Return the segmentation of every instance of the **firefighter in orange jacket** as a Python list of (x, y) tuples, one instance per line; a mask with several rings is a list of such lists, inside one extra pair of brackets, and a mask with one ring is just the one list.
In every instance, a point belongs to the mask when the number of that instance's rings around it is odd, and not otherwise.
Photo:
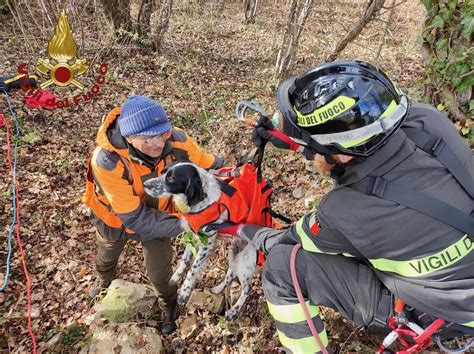
[(119, 257), (128, 239), (141, 241), (148, 276), (158, 293), (163, 311), (163, 321), (161, 330), (164, 335), (171, 333), (176, 329), (177, 308), (176, 304), (177, 288), (168, 284), (172, 271), (172, 257), (171, 239), (184, 231), (177, 215), (173, 214), (172, 201), (168, 198), (152, 198), (144, 193), (143, 183), (150, 178), (159, 176), (165, 167), (175, 161), (190, 161), (204, 168), (220, 168), (224, 160), (211, 154), (205, 153), (183, 130), (173, 128), (162, 106), (153, 100), (143, 96), (131, 96), (120, 108), (116, 108), (109, 113), (99, 129), (96, 141), (97, 145), (90, 160), (87, 176), (86, 192), (83, 202), (92, 209), (91, 217), (97, 230), (97, 247), (96, 268), (98, 276), (90, 292), (91, 297), (95, 297), (101, 289), (107, 288), (112, 281)]

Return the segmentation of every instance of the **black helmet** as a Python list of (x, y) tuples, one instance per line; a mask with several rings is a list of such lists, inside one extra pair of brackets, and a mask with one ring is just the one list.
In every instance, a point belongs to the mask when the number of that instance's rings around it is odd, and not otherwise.
[(408, 99), (380, 69), (362, 61), (336, 61), (320, 65), (299, 76), (290, 78), (281, 84), (277, 93), (277, 101), (281, 119), (280, 128), (295, 141), (299, 144), (309, 146), (318, 153), (325, 155), (332, 153), (341, 153), (354, 156), (369, 156), (386, 143), (390, 137), (401, 125), (406, 115), (408, 107)]

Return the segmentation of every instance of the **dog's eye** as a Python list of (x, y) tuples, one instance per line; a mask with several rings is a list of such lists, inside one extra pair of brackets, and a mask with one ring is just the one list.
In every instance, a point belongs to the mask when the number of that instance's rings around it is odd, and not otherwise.
[(174, 181), (174, 175), (171, 170), (170, 172), (166, 174), (165, 180), (168, 182), (170, 182), (170, 183)]

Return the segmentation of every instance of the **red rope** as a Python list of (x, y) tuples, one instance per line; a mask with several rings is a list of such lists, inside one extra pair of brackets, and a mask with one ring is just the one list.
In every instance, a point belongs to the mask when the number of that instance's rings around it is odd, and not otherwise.
[(293, 283), (297, 296), (299, 302), (302, 308), (306, 318), (308, 325), (313, 336), (318, 344), (320, 349), (324, 354), (329, 354), (319, 335), (315, 327), (306, 305), (298, 280), (297, 276), (296, 267), (296, 256), (298, 251), (301, 247), (301, 244), (296, 244), (293, 248), (291, 253), (290, 260), (290, 271)]
[[(15, 180), (13, 181), (15, 190), (16, 208), (16, 237), (18, 244), (20, 252), (23, 269), (25, 276), (27, 284), (27, 325), (30, 336), (32, 340), (33, 348), (33, 353), (36, 354), (37, 350), (37, 347), (34, 333), (33, 332), (31, 321), (31, 284), (25, 261), (25, 256), (20, 236), (20, 200), (19, 195), (18, 184), (15, 175)], [(13, 165), (11, 159), (10, 143), (10, 139), (9, 128), (7, 120), (0, 113), (0, 128), (4, 123), (6, 128), (7, 150), (7, 159), (11, 175), (14, 175)]]

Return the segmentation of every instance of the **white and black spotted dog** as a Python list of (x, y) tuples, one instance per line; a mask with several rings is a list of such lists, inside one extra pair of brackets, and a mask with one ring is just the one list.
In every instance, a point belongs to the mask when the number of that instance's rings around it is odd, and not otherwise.
[[(146, 193), (156, 198), (160, 196), (172, 196), (174, 203), (183, 214), (198, 213), (208, 208), (219, 200), (222, 192), (218, 179), (205, 170), (191, 163), (180, 162), (167, 167), (162, 176), (148, 180), (144, 183)], [(223, 281), (209, 291), (215, 294), (222, 292), (237, 277), (241, 286), (240, 296), (236, 303), (226, 312), (225, 317), (226, 321), (232, 321), (237, 318), (251, 290), (252, 278), (256, 270), (257, 260), (257, 252), (254, 246), (239, 238), (235, 238), (230, 247), (228, 257), (228, 270)], [(183, 304), (188, 300), (196, 283), (200, 278), (206, 264), (216, 245), (216, 232), (212, 231), (209, 235), (208, 245), (200, 244), (195, 258), (178, 293), (178, 303)], [(170, 280), (170, 284), (177, 284), (192, 258), (191, 246), (187, 245), (178, 267)], [(223, 212), (217, 221), (213, 219), (212, 224), (218, 224), (228, 221), (228, 212)], [(186, 229), (188, 223), (183, 219), (184, 224)]]

